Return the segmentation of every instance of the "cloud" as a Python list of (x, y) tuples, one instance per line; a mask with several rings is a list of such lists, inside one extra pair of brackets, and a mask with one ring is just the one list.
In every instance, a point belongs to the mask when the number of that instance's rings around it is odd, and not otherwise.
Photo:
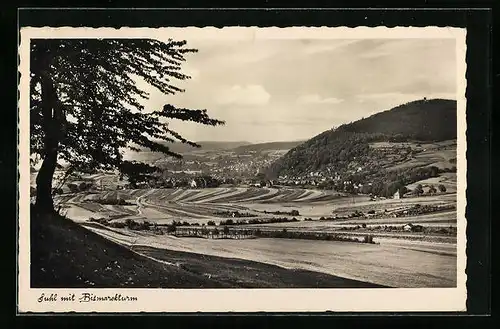
[(456, 48), (453, 40), (415, 39), (319, 39), (306, 37), (265, 39), (253, 38), (250, 30), (246, 30), (241, 37), (219, 38), (217, 32), (212, 36), (193, 38), (186, 37), (189, 46), (199, 49), (198, 53), (190, 54), (180, 71), (192, 76), (191, 80), (171, 81), (187, 92), (174, 95), (165, 95), (150, 86), (143, 87), (152, 93), (150, 100), (145, 101), (147, 110), (160, 109), (167, 103), (180, 107), (196, 109), (206, 109), (211, 117), (226, 121), (226, 126), (210, 127), (173, 120), (169, 121), (173, 128), (192, 140), (280, 140), (288, 138), (309, 138), (332, 126), (356, 120), (407, 102), (424, 98), (456, 98), (452, 93), (456, 91)]
[(244, 64), (253, 63), (263, 61), (272, 57), (279, 53), (279, 49), (273, 46), (265, 48), (258, 48), (252, 47), (254, 48), (246, 47), (249, 51), (242, 51), (236, 56), (232, 56), (229, 60), (233, 61), (237, 63)]
[(185, 67), (187, 66), (183, 67), (181, 71), (182, 73), (187, 75), (191, 77), (192, 80), (199, 79), (200, 75), (200, 70), (197, 69), (192, 67)]
[(303, 48), (304, 53), (309, 55), (314, 54), (326, 52), (330, 52), (334, 50), (342, 48), (355, 43), (359, 42), (359, 40), (337, 40), (333, 39), (328, 41), (328, 43), (324, 42), (324, 41), (319, 43), (311, 42)]
[(229, 88), (221, 88), (214, 98), (216, 102), (221, 105), (264, 105), (268, 103), (271, 97), (271, 95), (260, 85), (247, 85), (245, 86), (235, 85)]
[(392, 55), (390, 52), (384, 51), (377, 51), (379, 52), (374, 52), (362, 53), (357, 56), (360, 58), (369, 59), (373, 59), (378, 58), (391, 56)]
[(334, 97), (322, 98), (319, 95), (315, 94), (308, 94), (310, 95), (306, 95), (300, 96), (297, 100), (297, 102), (303, 104), (338, 104), (343, 102), (343, 99), (335, 98)]

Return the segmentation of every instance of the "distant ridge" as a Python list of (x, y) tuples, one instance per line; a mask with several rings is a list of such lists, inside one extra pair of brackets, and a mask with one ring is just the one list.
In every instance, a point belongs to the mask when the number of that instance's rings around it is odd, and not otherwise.
[(253, 151), (258, 151), (281, 150), (287, 150), (295, 147), (303, 143), (305, 141), (281, 141), (279, 142), (274, 142), (258, 143), (240, 146), (233, 149), (237, 153)]
[[(284, 141), (260, 143), (253, 143), (245, 141), (199, 141), (200, 148), (193, 147), (187, 144), (181, 143), (163, 143), (172, 151), (182, 155), (186, 155), (198, 151), (233, 151), (240, 154), (252, 151), (257, 151), (288, 150), (304, 142), (302, 141)], [(168, 157), (168, 156), (158, 152), (152, 152), (144, 148), (139, 152), (128, 152), (126, 157), (138, 161), (149, 163)]]
[(187, 144), (179, 143), (165, 143), (173, 152), (180, 153), (191, 152), (197, 150), (203, 150), (207, 151), (210, 150), (214, 151), (219, 150), (224, 150), (231, 149), (242, 146), (251, 145), (252, 143), (244, 141), (197, 141), (196, 143), (202, 146), (200, 148), (196, 148), (191, 146)]

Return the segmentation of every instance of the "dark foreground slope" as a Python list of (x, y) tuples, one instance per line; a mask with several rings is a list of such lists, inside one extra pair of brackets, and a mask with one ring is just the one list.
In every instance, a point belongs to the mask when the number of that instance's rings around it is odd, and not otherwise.
[[(331, 288), (358, 288), (380, 287), (376, 285), (309, 271), (290, 270), (275, 266), (249, 261), (210, 256), (139, 246), (133, 248), (140, 254), (113, 242), (65, 218), (55, 216), (33, 217), (31, 228), (31, 287), (36, 288), (79, 288), (83, 287), (106, 288), (224, 288), (258, 288), (262, 287), (273, 288), (312, 288), (316, 287)], [(141, 255), (145, 254), (160, 261), (154, 260)]]
[(174, 286), (183, 288), (210, 287), (224, 287), (222, 283), (211, 280), (192, 274), (170, 265), (160, 263), (142, 256), (124, 247), (102, 237), (65, 218), (44, 216), (32, 219), (31, 236), (31, 286), (37, 288), (120, 287), (170, 287)]

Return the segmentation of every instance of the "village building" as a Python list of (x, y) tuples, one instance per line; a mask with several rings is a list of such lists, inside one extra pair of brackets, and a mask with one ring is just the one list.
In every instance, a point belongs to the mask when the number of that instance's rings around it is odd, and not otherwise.
[(399, 190), (395, 192), (393, 196), (394, 199), (400, 199), (401, 198)]
[(421, 225), (415, 225), (411, 223), (409, 223), (403, 226), (403, 230), (406, 232), (422, 232), (423, 230), (423, 226)]
[(407, 232), (408, 232), (412, 231), (413, 225), (412, 223), (407, 223), (409, 224), (405, 224), (403, 227), (403, 230)]

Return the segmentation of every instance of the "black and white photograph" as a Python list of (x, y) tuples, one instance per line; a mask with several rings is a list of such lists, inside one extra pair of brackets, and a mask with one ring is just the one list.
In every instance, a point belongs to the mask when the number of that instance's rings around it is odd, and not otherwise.
[(187, 27), (99, 29), (46, 27), (20, 29), (20, 64), (19, 303), (26, 311), (159, 311), (278, 311), (337, 310), (344, 311), (451, 310), (465, 309), (466, 174), (465, 61), (465, 30), (456, 28), (329, 28)]

